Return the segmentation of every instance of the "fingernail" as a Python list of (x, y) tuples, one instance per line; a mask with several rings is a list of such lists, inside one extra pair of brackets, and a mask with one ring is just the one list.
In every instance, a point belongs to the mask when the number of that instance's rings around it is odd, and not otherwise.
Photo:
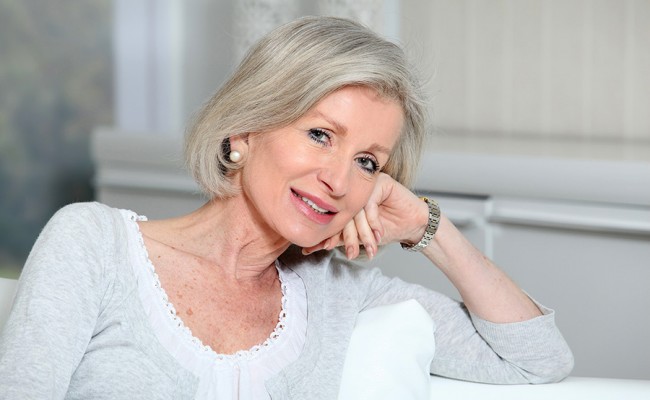
[(308, 251), (304, 248), (302, 248), (302, 254), (304, 255), (308, 255), (312, 253)]
[(376, 240), (376, 241), (378, 245), (381, 241), (381, 236), (378, 230), (374, 229), (376, 230), (373, 230), (374, 236)]
[(348, 259), (352, 259), (353, 254), (354, 250), (354, 247), (352, 246), (347, 246), (346, 249), (346, 255)]
[(329, 249), (329, 247), (331, 243), (331, 239), (328, 239), (323, 246), (323, 249)]
[(368, 256), (369, 260), (372, 260), (375, 254), (374, 248), (371, 246), (365, 246), (366, 252)]

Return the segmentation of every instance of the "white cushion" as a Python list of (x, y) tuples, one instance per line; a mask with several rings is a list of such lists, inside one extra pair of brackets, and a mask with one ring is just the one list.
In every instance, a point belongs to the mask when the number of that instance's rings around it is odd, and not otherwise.
[(339, 395), (340, 400), (354, 399), (393, 400), (428, 399), (431, 385), (429, 372), (435, 349), (434, 326), (431, 317), (417, 301), (411, 300), (401, 303), (373, 308), (360, 313), (353, 332), (345, 361)]
[(569, 377), (559, 383), (536, 385), (497, 385), (474, 383), (432, 376), (430, 380), (431, 388), (430, 400), (464, 400), (469, 399), (492, 400), (549, 400), (578, 399), (601, 400), (650, 400), (650, 380), (615, 379), (586, 377)]

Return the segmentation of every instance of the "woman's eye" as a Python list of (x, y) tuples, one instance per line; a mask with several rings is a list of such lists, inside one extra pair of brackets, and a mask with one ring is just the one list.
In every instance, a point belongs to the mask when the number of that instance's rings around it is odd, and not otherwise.
[(357, 159), (357, 162), (363, 169), (372, 174), (376, 173), (379, 169), (379, 165), (378, 164), (373, 158), (365, 156), (366, 157), (361, 157)]
[(309, 130), (309, 137), (316, 142), (320, 144), (327, 144), (330, 138), (329, 134), (323, 130), (315, 128)]

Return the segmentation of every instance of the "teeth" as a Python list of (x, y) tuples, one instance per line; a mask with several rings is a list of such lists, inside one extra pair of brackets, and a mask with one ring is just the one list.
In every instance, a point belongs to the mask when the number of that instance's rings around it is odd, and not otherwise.
[(313, 202), (305, 197), (301, 197), (302, 200), (307, 204), (315, 211), (319, 213), (324, 214), (328, 212), (328, 210), (323, 209), (319, 207)]

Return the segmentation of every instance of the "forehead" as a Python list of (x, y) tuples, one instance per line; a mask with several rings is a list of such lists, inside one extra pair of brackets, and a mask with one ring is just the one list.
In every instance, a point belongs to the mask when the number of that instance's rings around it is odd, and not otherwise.
[(401, 104), (395, 99), (380, 94), (374, 89), (362, 86), (346, 86), (331, 93), (322, 98), (315, 106), (306, 113), (305, 117), (318, 117), (326, 120), (339, 130), (344, 131), (352, 127), (358, 128), (367, 127), (373, 127), (380, 130), (387, 130), (400, 132), (404, 118), (404, 114)]

